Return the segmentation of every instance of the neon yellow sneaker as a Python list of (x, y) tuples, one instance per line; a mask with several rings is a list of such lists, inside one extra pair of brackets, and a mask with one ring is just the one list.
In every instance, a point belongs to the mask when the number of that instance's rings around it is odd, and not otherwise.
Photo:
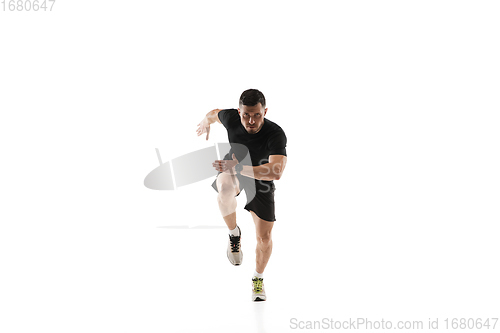
[(252, 295), (252, 301), (256, 302), (259, 301), (266, 301), (266, 296), (264, 287), (263, 282), (263, 278), (253, 277), (252, 280), (252, 288), (253, 286)]

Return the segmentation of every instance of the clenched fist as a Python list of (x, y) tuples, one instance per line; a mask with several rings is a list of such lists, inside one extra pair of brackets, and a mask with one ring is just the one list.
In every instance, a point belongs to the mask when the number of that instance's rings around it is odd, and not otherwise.
[(234, 152), (232, 155), (233, 160), (216, 160), (213, 164), (213, 165), (217, 171), (226, 173), (231, 175), (235, 175), (236, 174), (235, 167), (239, 162), (236, 158)]

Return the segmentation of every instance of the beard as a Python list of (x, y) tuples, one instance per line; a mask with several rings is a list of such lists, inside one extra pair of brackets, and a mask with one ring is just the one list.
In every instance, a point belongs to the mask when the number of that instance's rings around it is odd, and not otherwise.
[(252, 128), (246, 127), (247, 132), (251, 134), (256, 133), (259, 131), (260, 131), (260, 130), (262, 126), (256, 127), (258, 126), (256, 126)]

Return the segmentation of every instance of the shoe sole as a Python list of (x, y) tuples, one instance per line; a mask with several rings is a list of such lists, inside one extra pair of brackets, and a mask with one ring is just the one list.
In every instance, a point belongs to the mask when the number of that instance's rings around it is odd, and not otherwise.
[[(227, 256), (228, 259), (233, 266), (238, 266), (242, 264), (236, 264), (232, 263), (230, 259), (229, 258), (229, 253), (226, 252)], [(243, 255), (241, 251), (241, 260), (243, 257)]]
[(257, 302), (266, 301), (266, 299), (263, 299), (259, 297), (258, 296), (255, 300), (254, 298), (254, 302)]

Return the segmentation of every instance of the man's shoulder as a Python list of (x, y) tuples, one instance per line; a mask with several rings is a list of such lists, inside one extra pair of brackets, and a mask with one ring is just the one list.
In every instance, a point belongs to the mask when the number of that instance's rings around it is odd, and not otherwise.
[(269, 130), (269, 134), (272, 135), (278, 134), (282, 134), (284, 135), (285, 133), (281, 126), (280, 126), (276, 123), (266, 118), (265, 119), (266, 123), (268, 124)]
[(236, 109), (230, 108), (232, 109), (223, 109), (219, 112), (225, 112), (225, 113), (233, 115), (238, 113), (238, 110)]
[(237, 109), (222, 109), (218, 114), (218, 116), (221, 122), (226, 128), (233, 125), (239, 117)]
[(229, 117), (233, 117), (239, 114), (237, 109), (223, 109), (218, 113), (221, 115)]

